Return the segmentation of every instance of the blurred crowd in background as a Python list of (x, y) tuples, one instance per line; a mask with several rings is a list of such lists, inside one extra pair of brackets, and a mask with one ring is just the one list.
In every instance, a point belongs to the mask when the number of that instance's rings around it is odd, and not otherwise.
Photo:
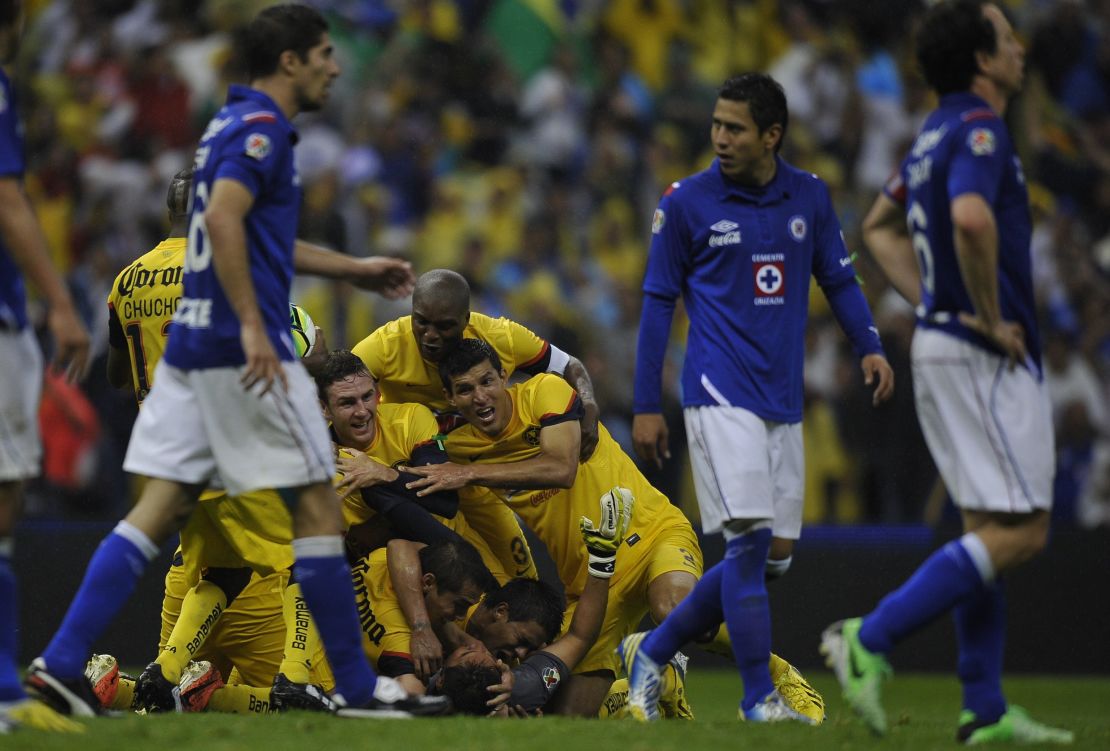
[[(710, 164), (709, 124), (717, 86), (732, 73), (766, 69), (786, 87), (791, 119), (782, 155), (828, 182), (898, 383), (894, 403), (873, 411), (856, 362), (818, 290), (812, 292), (806, 373), (807, 523), (938, 523), (952, 513), (916, 425), (908, 360), (913, 313), (882, 279), (860, 242), (860, 221), (934, 102), (914, 66), (910, 36), (922, 0), (315, 0), (329, 18), (342, 70), (325, 111), (299, 117), (298, 167), (305, 191), (300, 236), (351, 254), (392, 254), (410, 259), (418, 273), (437, 266), (458, 269), (473, 285), (472, 310), (514, 318), (584, 361), (592, 375), (606, 426), (629, 449), (634, 353), (651, 214), (667, 184)], [(241, 0), (30, 0), (26, 41), (10, 73), (18, 88), (29, 153), (27, 183), (57, 264), (66, 274), (93, 333), (95, 361), (89, 380), (75, 387), (49, 376), (42, 411), (46, 448), (45, 477), (31, 488), (28, 514), (41, 517), (118, 518), (133, 493), (120, 467), (135, 412), (132, 394), (111, 389), (104, 376), (108, 290), (119, 270), (166, 236), (164, 191), (173, 173), (190, 163), (195, 142), (232, 82), (246, 82), (234, 46), (240, 27), (269, 2)], [(1026, 90), (1007, 115), (1025, 164), (1035, 219), (1034, 272), (1047, 345), (1045, 374), (1056, 423), (1056, 517), (1063, 524), (1110, 525), (1110, 6), (1107, 0), (1000, 0), (1026, 45)], [(293, 295), (324, 330), (330, 347), (351, 346), (380, 324), (408, 312), (408, 300), (392, 304), (337, 283), (299, 280)], [(673, 460), (650, 478), (696, 520), (682, 437), (676, 378), (683, 340), (680, 319), (667, 379)]]

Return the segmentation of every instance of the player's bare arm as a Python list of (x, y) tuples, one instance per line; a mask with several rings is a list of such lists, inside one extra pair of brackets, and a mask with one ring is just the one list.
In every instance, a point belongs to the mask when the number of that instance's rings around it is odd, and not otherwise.
[(71, 297), (61, 277), (52, 265), (44, 236), (19, 180), (12, 177), (0, 177), (0, 231), (17, 266), (46, 299), (48, 306), (48, 323), (55, 347), (52, 364), (65, 370), (66, 376), (71, 382), (85, 378), (89, 363), (89, 335), (77, 312)]
[(669, 447), (669, 432), (665, 419), (661, 413), (640, 413), (633, 416), (632, 437), (635, 450), (640, 458), (653, 464), (658, 468), (662, 468), (663, 460), (671, 458)]
[(398, 299), (411, 294), (415, 283), (415, 277), (410, 263), (401, 259), (380, 256), (354, 257), (297, 239), (294, 246), (294, 267), (297, 272), (350, 282), (357, 287), (378, 293), (389, 299)]
[(977, 331), (1000, 347), (1013, 365), (1023, 363), (1028, 357), (1022, 328), (1018, 323), (1002, 320), (999, 300), (998, 277), (998, 229), (993, 212), (983, 197), (977, 194), (970, 193), (958, 196), (950, 203), (956, 253), (961, 275), (975, 312), (972, 316), (961, 314), (960, 321), (967, 327)]
[(336, 464), (339, 471), (343, 473), (343, 477), (336, 483), (336, 488), (342, 498), (355, 491), (394, 481), (399, 477), (398, 472), (392, 468), (375, 460), (363, 452), (343, 451), (337, 457)]
[(863, 222), (863, 240), (873, 257), (897, 292), (915, 307), (921, 302), (920, 272), (907, 228), (904, 207), (881, 192)]
[(425, 546), (421, 543), (393, 538), (387, 545), (387, 560), (390, 577), (402, 611), (411, 629), (410, 653), (418, 677), (424, 679), (442, 668), (443, 654), (442, 645), (433, 628), (423, 595), (422, 580), (422, 570), (418, 551)]
[(241, 382), (247, 390), (259, 383), (263, 384), (263, 394), (269, 391), (277, 380), (286, 389), (285, 376), (279, 359), (265, 329), (250, 271), (244, 220), (253, 205), (253, 196), (243, 184), (231, 179), (220, 179), (215, 182), (204, 218), (212, 246), (212, 265), (229, 303), (239, 320), (241, 328), (240, 337), (246, 360)]
[(417, 495), (422, 496), (442, 490), (456, 490), (469, 485), (497, 488), (531, 489), (568, 488), (572, 486), (577, 475), (581, 434), (579, 421), (571, 420), (542, 428), (540, 432), (539, 454), (519, 462), (463, 465), (451, 462), (420, 467), (400, 467), (401, 471), (418, 475), (420, 479), (408, 483), (406, 487), (419, 490)]
[(564, 379), (575, 388), (583, 407), (584, 413), (581, 422), (581, 442), (579, 455), (582, 462), (587, 461), (592, 455), (597, 446), (599, 439), (599, 425), (600, 409), (596, 401), (592, 381), (583, 363), (578, 359), (571, 356), (564, 372)]

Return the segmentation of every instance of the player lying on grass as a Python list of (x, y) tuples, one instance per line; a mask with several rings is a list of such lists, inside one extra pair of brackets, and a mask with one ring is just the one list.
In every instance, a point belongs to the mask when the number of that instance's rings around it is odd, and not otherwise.
[[(646, 613), (659, 623), (693, 588), (702, 573), (701, 551), (692, 528), (680, 511), (648, 482), (601, 424), (597, 448), (586, 462), (579, 464), (581, 404), (572, 388), (563, 380), (544, 373), (509, 389), (496, 352), (484, 341), (464, 338), (440, 363), (440, 374), (449, 400), (468, 423), (448, 435), (446, 444), (451, 463), (405, 469), (423, 478), (409, 485), (423, 493), (458, 488), (461, 500), (477, 486), (490, 488), (533, 529), (551, 554), (568, 595), (568, 616), (572, 617), (587, 579), (588, 558), (578, 539), (577, 519), (591, 513), (597, 498), (616, 485), (632, 491), (640, 511), (617, 555), (621, 558), (611, 586), (609, 605), (598, 641), (578, 665), (550, 708), (557, 713), (595, 716), (620, 668), (615, 649), (623, 638), (634, 631)], [(798, 693), (799, 711), (823, 717), (823, 707)], [(717, 628), (715, 638), (727, 641), (727, 633)], [(792, 680), (801, 677), (793, 670), (785, 675)]]

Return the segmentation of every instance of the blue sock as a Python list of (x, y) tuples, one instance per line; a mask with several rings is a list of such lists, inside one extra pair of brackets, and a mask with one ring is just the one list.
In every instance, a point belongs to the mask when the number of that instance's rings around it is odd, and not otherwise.
[(708, 632), (722, 622), (723, 616), (720, 604), (723, 563), (719, 563), (704, 574), (693, 589), (642, 642), (640, 650), (659, 665), (667, 663), (684, 644)]
[(1001, 681), (1002, 664), (1005, 645), (1006, 605), (1003, 582), (997, 579), (992, 586), (985, 587), (979, 596), (968, 598), (956, 606), (954, 612), (959, 648), (958, 673), (963, 689), (963, 707), (973, 712), (978, 720), (990, 723), (1001, 717), (1006, 711), (1006, 702), (1002, 692)]
[(361, 630), (353, 592), (350, 568), (344, 555), (342, 539), (338, 535), (294, 539), (295, 564), (294, 569), (296, 579), (301, 585), (303, 595), (316, 624), (335, 679), (336, 692), (342, 695), (350, 707), (363, 705), (372, 697), (377, 678), (362, 649)]
[(885, 654), (897, 643), (917, 629), (929, 623), (955, 606), (965, 598), (981, 591), (984, 582), (993, 576), (985, 547), (978, 537), (969, 533), (934, 552), (901, 587), (887, 595), (871, 613), (864, 617), (859, 636), (861, 643), (870, 651)]
[(18, 625), (18, 595), (16, 578), (12, 566), (12, 537), (0, 538), (0, 702), (11, 702), (24, 698), (25, 694), (22, 688), (17, 667), (18, 651), (17, 631)]
[(744, 696), (740, 707), (746, 712), (774, 690), (768, 667), (771, 638), (770, 612), (765, 582), (765, 567), (772, 535), (771, 528), (762, 528), (734, 537), (727, 542), (723, 569), (720, 595), (725, 622), (733, 647), (736, 663), (744, 684)]
[(147, 564), (158, 553), (158, 547), (144, 533), (125, 521), (121, 521), (99, 546), (88, 564), (84, 578), (59, 628), (42, 655), (50, 672), (61, 679), (72, 679), (82, 676), (94, 642), (104, 631), (130, 597)]

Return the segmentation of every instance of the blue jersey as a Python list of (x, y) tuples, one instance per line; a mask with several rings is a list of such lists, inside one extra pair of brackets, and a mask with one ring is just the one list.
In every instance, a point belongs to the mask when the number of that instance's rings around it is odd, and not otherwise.
[(244, 365), (239, 322), (217, 278), (212, 262), (212, 250), (203, 219), (213, 185), (220, 179), (232, 179), (242, 184), (255, 198), (245, 221), (249, 266), (257, 301), (268, 334), (281, 360), (297, 359), (289, 331), (289, 299), (293, 268), (293, 253), (301, 200), (300, 180), (294, 168), (293, 147), (298, 137), (293, 127), (272, 99), (257, 90), (233, 84), (226, 103), (208, 125), (196, 152), (191, 212), (183, 277), (183, 294), (170, 328), (164, 360), (182, 370)]
[(821, 284), (840, 323), (860, 355), (883, 352), (876, 328), (858, 285), (826, 185), (818, 178), (777, 159), (775, 178), (760, 189), (747, 188), (725, 178), (716, 160), (710, 168), (670, 186), (661, 201), (652, 222), (652, 238), (644, 283), (645, 303), (637, 354), (634, 410), (638, 413), (660, 411), (662, 356), (670, 319), (669, 310), (662, 330), (650, 311), (683, 297), (690, 325), (682, 379), (683, 402), (685, 406), (722, 405), (742, 407), (769, 421), (798, 422), (802, 416), (804, 341), (811, 274)]
[[(25, 169), (22, 132), (18, 117), (14, 95), (10, 81), (4, 71), (0, 69), (0, 177), (21, 179)], [(27, 326), (26, 295), (22, 274), (0, 237), (0, 328), (20, 330)]]
[(1031, 264), (1031, 218), (1023, 170), (1004, 123), (982, 98), (968, 92), (943, 96), (937, 109), (927, 119), (897, 176), (888, 183), (885, 193), (906, 207), (908, 225), (922, 274), (922, 302), (918, 310), (919, 325), (940, 329), (983, 348), (1001, 353), (990, 341), (960, 325), (957, 313), (974, 311), (958, 266), (950, 208), (952, 200), (964, 194), (980, 194), (991, 207), (997, 224), (999, 300), (1002, 318), (1019, 323), (1024, 329), (1027, 349), (1038, 370), (1040, 366), (1040, 339), (1035, 311)]

